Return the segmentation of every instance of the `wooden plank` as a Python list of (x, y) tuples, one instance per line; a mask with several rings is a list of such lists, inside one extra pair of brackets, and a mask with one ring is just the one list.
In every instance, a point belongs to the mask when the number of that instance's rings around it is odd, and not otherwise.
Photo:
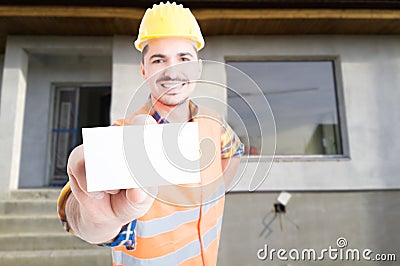
[(364, 10), (350, 9), (203, 9), (199, 10), (193, 10), (193, 13), (198, 20), (203, 20), (223, 18), (224, 19), (263, 19), (267, 20), (272, 19), (287, 19), (289, 20), (294, 19), (368, 19), (366, 20), (375, 19), (400, 19), (400, 10), (370, 10), (362, 9)]
[(145, 10), (137, 8), (123, 8), (101, 7), (69, 7), (29, 6), (0, 6), (0, 17), (58, 17), (91, 18), (119, 18), (140, 19), (143, 17)]
[[(226, 20), (231, 19), (263, 19), (267, 20), (274, 19), (285, 19), (289, 20), (294, 19), (364, 19), (368, 20), (373, 19), (400, 19), (400, 10), (386, 10), (364, 9), (193, 9), (193, 13), (199, 21), (203, 20), (222, 19)], [(70, 17), (93, 18), (112, 18), (141, 19), (146, 9), (136, 8), (91, 7), (70, 7), (30, 6), (0, 6), (0, 17)]]

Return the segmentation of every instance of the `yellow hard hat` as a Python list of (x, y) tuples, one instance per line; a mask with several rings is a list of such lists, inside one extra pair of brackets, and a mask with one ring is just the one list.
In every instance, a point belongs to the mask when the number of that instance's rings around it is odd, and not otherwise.
[(168, 2), (164, 4), (162, 2), (158, 5), (153, 5), (152, 9), (147, 9), (142, 20), (139, 29), (138, 39), (134, 43), (135, 47), (141, 52), (143, 48), (143, 43), (150, 39), (166, 37), (179, 37), (191, 39), (196, 43), (197, 50), (204, 48), (204, 40), (199, 26), (195, 18), (189, 9), (177, 4), (174, 1), (172, 4)]

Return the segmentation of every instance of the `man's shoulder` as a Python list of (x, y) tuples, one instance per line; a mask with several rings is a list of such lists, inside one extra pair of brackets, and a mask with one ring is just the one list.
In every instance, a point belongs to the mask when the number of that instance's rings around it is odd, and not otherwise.
[(118, 120), (114, 121), (113, 125), (120, 126), (129, 125), (133, 124), (130, 122), (138, 115), (145, 114), (149, 114), (149, 111), (145, 104), (142, 107), (128, 116), (124, 118), (116, 119)]

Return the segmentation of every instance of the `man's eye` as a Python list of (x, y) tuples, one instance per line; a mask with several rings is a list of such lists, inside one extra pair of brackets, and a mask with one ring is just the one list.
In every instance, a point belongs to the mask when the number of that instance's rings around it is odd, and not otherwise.
[(191, 61), (189, 60), (191, 59), (184, 57), (180, 60), (185, 61)]
[(156, 60), (155, 60), (151, 63), (159, 64), (157, 63), (162, 63), (165, 61), (162, 59), (158, 59)]

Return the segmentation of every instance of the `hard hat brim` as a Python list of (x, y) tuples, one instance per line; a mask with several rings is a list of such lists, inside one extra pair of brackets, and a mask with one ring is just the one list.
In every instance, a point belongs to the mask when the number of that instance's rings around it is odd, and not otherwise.
[(142, 39), (137, 39), (134, 43), (135, 48), (141, 52), (142, 52), (143, 48), (143, 44), (148, 41), (152, 39), (165, 38), (171, 37), (182, 38), (188, 39), (193, 41), (196, 43), (196, 47), (197, 51), (201, 50), (204, 46), (204, 40), (198, 40), (198, 38), (197, 36), (189, 35), (170, 35), (168, 34), (162, 35), (158, 34), (160, 35), (149, 35)]

